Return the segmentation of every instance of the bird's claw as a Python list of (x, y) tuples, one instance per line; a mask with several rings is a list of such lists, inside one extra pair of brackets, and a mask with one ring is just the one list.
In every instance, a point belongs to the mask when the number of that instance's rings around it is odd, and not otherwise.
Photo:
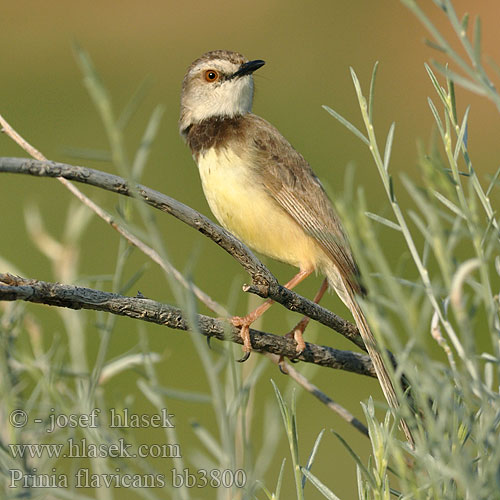
[(237, 362), (242, 363), (248, 360), (249, 356), (250, 358), (251, 351), (246, 351), (248, 352), (244, 352), (243, 356), (239, 359), (236, 360)]
[(282, 359), (278, 362), (278, 366), (280, 371), (283, 375), (288, 375), (288, 372), (286, 368), (285, 367), (284, 359)]
[(244, 353), (242, 357), (236, 361), (240, 363), (247, 361), (250, 356), (252, 348), (251, 344), (250, 333), (249, 329), (250, 325), (247, 319), (245, 318), (235, 316), (230, 319), (231, 323), (235, 326), (240, 328), (240, 336), (243, 341), (243, 349)]

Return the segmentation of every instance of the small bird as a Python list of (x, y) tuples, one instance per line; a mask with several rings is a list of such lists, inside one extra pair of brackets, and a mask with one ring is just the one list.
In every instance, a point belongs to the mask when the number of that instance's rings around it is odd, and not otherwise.
[[(300, 270), (285, 286), (291, 289), (316, 270), (327, 277), (314, 301), (319, 301), (328, 285), (333, 288), (352, 313), (373, 364), (386, 399), (391, 407), (398, 408), (398, 400), (391, 380), (364, 314), (356, 298), (366, 293), (360, 281), (360, 274), (341, 223), (325, 190), (307, 162), (272, 124), (251, 112), (254, 90), (253, 73), (266, 63), (262, 60), (249, 60), (237, 52), (216, 50), (204, 54), (190, 65), (183, 80), (179, 126), (181, 135), (187, 143), (198, 166), (204, 192), (211, 210), (221, 225), (256, 251), (272, 258), (295, 266)], [(269, 300), (246, 317), (232, 317), (233, 324), (240, 326), (245, 352), (249, 353), (251, 349), (249, 325), (270, 306), (273, 301)], [(293, 331), (299, 353), (306, 348), (301, 334), (308, 320), (304, 319)]]

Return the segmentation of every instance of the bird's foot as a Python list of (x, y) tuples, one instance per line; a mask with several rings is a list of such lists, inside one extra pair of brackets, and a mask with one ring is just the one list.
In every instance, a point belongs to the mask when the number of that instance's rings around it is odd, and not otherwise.
[(297, 362), (297, 358), (305, 351), (306, 347), (305, 342), (303, 338), (303, 330), (301, 327), (300, 323), (296, 327), (286, 334), (285, 337), (291, 339), (295, 340), (296, 344), (296, 355), (292, 358), (289, 359), (293, 362)]
[(230, 321), (233, 325), (240, 328), (240, 336), (243, 341), (243, 354), (242, 358), (236, 360), (241, 363), (246, 361), (249, 357), (251, 353), (252, 349), (250, 335), (249, 331), (251, 323), (249, 320), (248, 316), (243, 317), (235, 316), (230, 319)]
[[(292, 357), (288, 358), (291, 363), (297, 363), (300, 356), (306, 349), (306, 345), (304, 341), (302, 335), (303, 331), (298, 325), (283, 337), (295, 340), (296, 344), (296, 354)], [(282, 373), (288, 375), (284, 356), (280, 356), (278, 363), (279, 368)]]

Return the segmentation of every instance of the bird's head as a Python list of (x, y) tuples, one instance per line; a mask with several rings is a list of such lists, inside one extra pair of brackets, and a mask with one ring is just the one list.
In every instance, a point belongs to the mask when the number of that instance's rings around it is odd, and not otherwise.
[(239, 53), (229, 51), (219, 50), (206, 53), (192, 63), (189, 67), (183, 80), (181, 100), (181, 111), (179, 123), (181, 134), (185, 135), (190, 126), (209, 118), (218, 117), (232, 117), (250, 112), (253, 98), (253, 72), (265, 64), (263, 60), (255, 60), (249, 61)]

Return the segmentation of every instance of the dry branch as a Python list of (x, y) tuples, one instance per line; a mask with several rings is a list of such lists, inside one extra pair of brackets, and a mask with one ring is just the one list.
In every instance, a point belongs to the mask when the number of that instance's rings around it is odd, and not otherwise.
[(251, 276), (253, 284), (245, 286), (245, 290), (265, 298), (269, 297), (290, 310), (301, 313), (341, 334), (364, 350), (365, 348), (356, 326), (306, 298), (280, 285), (272, 274), (245, 245), (228, 232), (192, 208), (155, 190), (137, 184), (132, 189), (124, 178), (89, 168), (48, 161), (41, 161), (22, 158), (12, 158), (0, 157), (0, 172), (24, 174), (42, 177), (58, 177), (87, 184), (127, 196), (138, 196), (151, 206), (172, 215), (188, 225), (196, 229), (223, 248), (241, 264)]
[[(7, 273), (0, 275), (0, 300), (9, 301), (21, 300), (53, 306), (75, 309), (91, 309), (129, 317), (184, 331), (192, 330), (187, 317), (179, 308), (142, 297), (130, 297), (88, 288), (21, 278)], [(367, 355), (339, 350), (329, 347), (306, 343), (306, 349), (298, 359), (302, 361), (336, 369), (340, 369), (368, 376), (375, 377), (375, 373), (370, 359)], [(294, 340), (281, 336), (250, 329), (253, 350), (289, 357), (295, 357), (296, 347)], [(238, 329), (223, 320), (198, 314), (196, 329), (205, 336), (242, 344)]]

